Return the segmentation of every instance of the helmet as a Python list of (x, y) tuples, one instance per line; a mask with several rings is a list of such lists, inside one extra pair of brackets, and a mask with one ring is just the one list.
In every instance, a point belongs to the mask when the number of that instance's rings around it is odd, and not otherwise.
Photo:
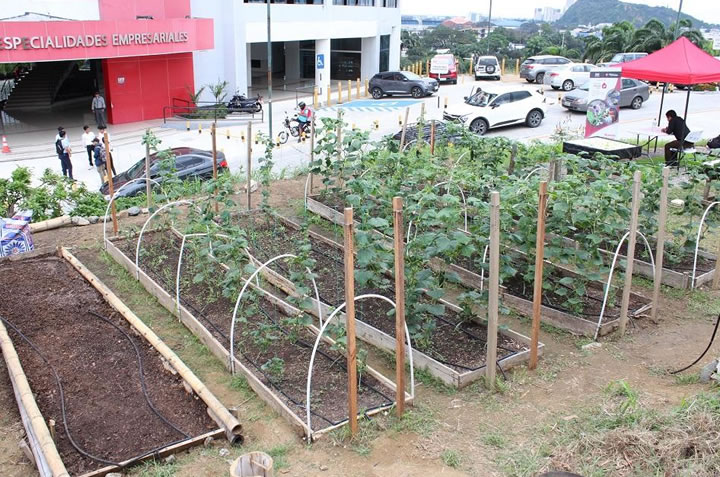
[(300, 102), (298, 105), (299, 108), (302, 109), (306, 107), (306, 104), (304, 102)]

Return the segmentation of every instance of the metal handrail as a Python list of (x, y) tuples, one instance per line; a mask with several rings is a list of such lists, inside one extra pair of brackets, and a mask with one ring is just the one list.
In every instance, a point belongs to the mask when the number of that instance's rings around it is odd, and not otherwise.
[[(222, 119), (226, 119), (228, 115), (236, 112), (229, 112), (225, 104), (212, 102), (198, 102), (200, 106), (188, 102), (188, 106), (169, 105), (163, 107), (163, 123), (166, 124), (168, 120), (179, 116), (179, 120), (195, 120), (216, 121)], [(198, 113), (200, 112), (213, 112), (211, 117), (194, 118), (182, 117), (183, 114), (189, 115)], [(237, 111), (237, 113), (241, 113), (246, 114), (248, 119), (255, 120), (257, 113)], [(260, 121), (264, 123), (264, 110), (260, 110)], [(206, 103), (209, 106), (201, 106)], [(219, 112), (223, 114), (218, 115)]]

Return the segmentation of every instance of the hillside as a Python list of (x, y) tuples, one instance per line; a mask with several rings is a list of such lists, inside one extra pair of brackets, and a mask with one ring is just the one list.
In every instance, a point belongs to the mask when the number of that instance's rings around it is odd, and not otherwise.
[[(651, 19), (657, 19), (666, 25), (673, 23), (677, 17), (677, 12), (667, 7), (655, 7), (639, 4), (622, 2), (618, 0), (578, 0), (555, 24), (561, 27), (573, 27), (581, 25), (604, 23), (613, 23), (628, 20), (637, 26), (641, 26)], [(697, 28), (706, 27), (710, 25), (688, 15), (682, 14), (682, 18), (689, 18), (692, 22), (693, 26)]]

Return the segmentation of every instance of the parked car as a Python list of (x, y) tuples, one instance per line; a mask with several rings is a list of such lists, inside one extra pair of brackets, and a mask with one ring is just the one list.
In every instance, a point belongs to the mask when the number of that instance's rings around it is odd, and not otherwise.
[(571, 63), (571, 61), (565, 57), (549, 55), (541, 55), (527, 58), (521, 65), (520, 72), (520, 77), (526, 79), (529, 83), (536, 82), (539, 84), (543, 84), (546, 72), (567, 64)]
[(598, 67), (607, 67), (631, 61), (644, 57), (649, 54), (645, 52), (625, 52), (615, 54), (608, 62), (598, 63)]
[(435, 79), (439, 82), (449, 82), (452, 84), (457, 84), (457, 62), (453, 54), (438, 54), (431, 59), (429, 77)]
[(369, 82), (369, 89), (374, 99), (380, 99), (385, 95), (390, 96), (404, 94), (409, 94), (416, 98), (420, 98), (424, 96), (429, 96), (438, 91), (439, 85), (437, 80), (429, 78), (424, 78), (410, 72), (383, 72), (375, 75)]
[(501, 78), (501, 68), (497, 57), (493, 56), (482, 56), (477, 59), (474, 68), (475, 79), (478, 80), (485, 78), (500, 80)]
[[(633, 109), (640, 109), (645, 101), (649, 100), (650, 92), (648, 84), (634, 79), (622, 78), (622, 83), (619, 102), (619, 107), (630, 107)], [(587, 112), (588, 97), (590, 84), (589, 82), (584, 85), (571, 92), (567, 93), (562, 100), (562, 105), (569, 110)]]
[(541, 91), (528, 89), (518, 86), (503, 86), (499, 85), (494, 87), (479, 89), (470, 96), (465, 98), (465, 103), (449, 107), (444, 113), (443, 118), (449, 121), (458, 121), (477, 134), (483, 135), (490, 129), (503, 126), (523, 123), (532, 128), (538, 127), (543, 120), (547, 111), (546, 99)]
[(549, 85), (554, 89), (561, 89), (565, 91), (570, 91), (579, 85), (583, 85), (589, 80), (591, 71), (597, 68), (594, 64), (584, 64), (570, 63), (570, 64), (559, 67), (545, 75), (544, 84)]
[[(171, 149), (175, 159), (176, 176), (182, 180), (191, 179), (208, 179), (213, 177), (213, 170), (212, 151), (196, 149), (187, 147), (179, 147)], [(113, 185), (115, 191), (131, 180), (145, 177), (145, 159), (144, 157), (127, 170), (113, 177)], [(161, 161), (158, 157), (157, 153), (150, 155), (150, 177), (161, 184), (163, 179), (160, 167)], [(145, 181), (138, 181), (126, 187), (119, 193), (117, 197), (130, 197), (145, 192)], [(218, 151), (217, 156), (218, 172), (226, 171), (228, 166), (224, 152)], [(107, 181), (99, 188), (102, 194), (109, 198), (109, 185)]]

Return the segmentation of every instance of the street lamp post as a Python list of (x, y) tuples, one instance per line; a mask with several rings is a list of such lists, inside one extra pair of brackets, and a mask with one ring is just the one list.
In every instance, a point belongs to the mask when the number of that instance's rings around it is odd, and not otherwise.
[(272, 70), (273, 66), (272, 57), (271, 23), (271, 0), (267, 0), (267, 46), (268, 66), (267, 70), (268, 92), (268, 107), (267, 105), (268, 116), (269, 136), (271, 141), (274, 141), (273, 134), (272, 98)]
[(490, 42), (489, 38), (491, 26), (492, 8), (492, 0), (490, 0), (489, 7), (488, 23), (487, 28), (486, 34), (487, 46), (487, 53), (489, 56), (490, 52)]
[(680, 0), (677, 16), (675, 28), (675, 38), (676, 40), (679, 36), (680, 32), (680, 26), (679, 24), (681, 13), (683, 2), (683, 0)]

